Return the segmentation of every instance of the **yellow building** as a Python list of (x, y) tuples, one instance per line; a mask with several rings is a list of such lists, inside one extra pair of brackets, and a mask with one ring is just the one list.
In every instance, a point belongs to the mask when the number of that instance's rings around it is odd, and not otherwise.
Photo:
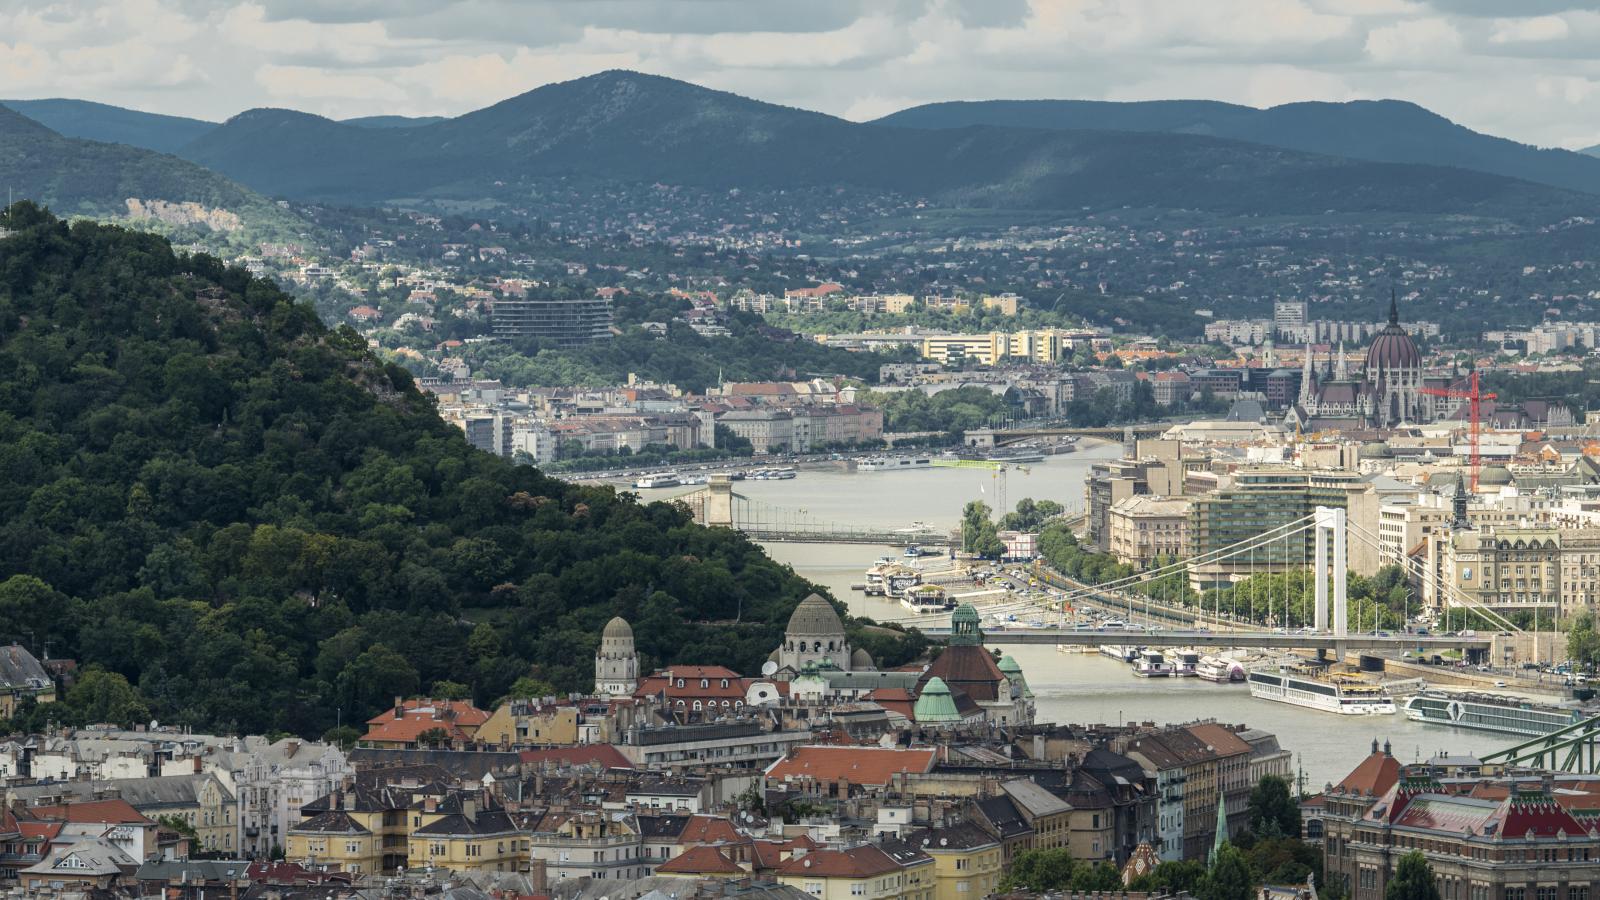
[(820, 900), (935, 900), (935, 861), (912, 841), (862, 846), (847, 850), (819, 849), (787, 860), (776, 870), (779, 883), (799, 889)]
[(412, 830), (409, 839), (409, 866), (414, 869), (423, 866), (441, 867), (464, 873), (510, 872), (525, 870), (529, 855), (528, 837), (522, 834), (510, 816), (501, 809), (479, 809), (479, 800), (463, 799), (459, 811), (448, 815), (432, 815), (429, 823)]
[[(288, 830), (285, 860), (310, 867), (319, 866), (332, 867), (358, 875), (395, 871), (401, 863), (394, 858), (389, 842), (394, 838), (390, 829), (385, 827), (380, 816), (375, 824), (380, 830), (376, 833), (361, 820), (372, 821), (371, 817), (355, 815), (339, 808), (315, 815)], [(398, 815), (403, 830), (404, 814), (402, 810)], [(403, 833), (398, 838), (403, 848), (405, 839)]]
[(331, 864), (356, 873), (392, 873), (409, 864), (410, 833), (465, 809), (477, 795), (469, 792), (450, 792), (437, 785), (404, 786), (396, 785), (379, 786), (353, 785), (305, 805), (301, 813), (308, 817), (287, 831), (285, 853), (287, 861), (305, 864)]
[(973, 822), (964, 821), (956, 825), (918, 831), (907, 835), (906, 842), (918, 846), (933, 859), (936, 882), (934, 900), (971, 900), (976, 897), (985, 897), (995, 892), (1003, 875), (1002, 845), (998, 840)]
[(1029, 844), (1030, 849), (1042, 850), (1063, 848), (1069, 845), (1070, 821), (1073, 810), (1071, 805), (1030, 779), (1016, 779), (1002, 784), (1001, 788), (1033, 832)]
[(1020, 298), (1014, 294), (1008, 294), (984, 296), (981, 301), (984, 309), (998, 312), (1006, 317), (1013, 317), (1018, 314)]
[(40, 703), (56, 701), (54, 680), (35, 657), (27, 650), (16, 644), (6, 646), (0, 646), (0, 719), (13, 717), (24, 698), (31, 698)]
[(572, 705), (542, 705), (532, 700), (511, 700), (497, 707), (476, 733), (477, 740), (485, 744), (504, 746), (538, 746), (569, 745), (579, 743), (581, 715), (579, 709)]
[(922, 357), (950, 365), (958, 365), (969, 360), (984, 365), (991, 365), (1008, 360), (1023, 361), (1048, 364), (1059, 361), (1065, 354), (1070, 355), (1074, 334), (1054, 329), (1030, 331), (931, 335), (924, 337), (921, 351)]

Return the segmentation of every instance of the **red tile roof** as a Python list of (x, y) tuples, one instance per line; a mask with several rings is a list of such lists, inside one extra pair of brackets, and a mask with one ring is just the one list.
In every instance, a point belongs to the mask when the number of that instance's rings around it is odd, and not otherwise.
[(368, 720), (369, 730), (361, 740), (388, 743), (414, 743), (423, 732), (436, 728), (444, 730), (451, 742), (467, 740), (489, 717), (489, 713), (463, 701), (436, 700), (419, 698), (403, 701), (399, 707), (388, 709)]
[(154, 825), (153, 821), (140, 813), (126, 801), (119, 798), (96, 801), (74, 802), (57, 805), (30, 807), (27, 811), (40, 820), (53, 820), (72, 823), (92, 823)]
[(677, 838), (679, 844), (714, 844), (739, 842), (745, 839), (735, 828), (732, 822), (727, 819), (704, 815), (693, 815), (685, 826)]
[(999, 699), (999, 685), (1006, 677), (999, 669), (992, 655), (984, 647), (975, 645), (955, 645), (946, 648), (934, 661), (918, 682), (918, 693), (924, 685), (935, 676), (940, 677), (952, 691), (959, 689), (976, 701), (985, 702)]
[(848, 850), (821, 849), (809, 852), (802, 856), (791, 858), (778, 869), (779, 874), (792, 876), (864, 878), (901, 870), (901, 866), (876, 846), (867, 845)]
[(1400, 764), (1391, 754), (1375, 750), (1336, 786), (1345, 793), (1364, 794), (1382, 796), (1397, 784), (1400, 776)]
[(889, 749), (883, 748), (805, 746), (795, 748), (790, 755), (770, 766), (765, 774), (769, 782), (778, 783), (793, 780), (812, 780), (823, 783), (847, 781), (853, 784), (878, 787), (887, 785), (895, 774), (904, 772), (925, 773), (932, 770), (936, 751), (932, 748)]
[(520, 758), (523, 763), (539, 764), (549, 762), (567, 766), (598, 766), (609, 768), (632, 769), (632, 763), (611, 744), (591, 744), (572, 747), (562, 747), (521, 751)]
[(656, 874), (698, 875), (703, 874), (741, 874), (745, 871), (732, 860), (718, 847), (702, 845), (692, 847), (681, 854), (657, 867)]

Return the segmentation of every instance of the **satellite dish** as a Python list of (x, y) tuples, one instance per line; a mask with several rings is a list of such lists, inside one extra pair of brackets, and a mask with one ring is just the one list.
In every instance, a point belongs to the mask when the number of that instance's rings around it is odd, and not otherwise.
[(778, 667), (777, 661), (769, 660), (762, 664), (761, 672), (763, 676), (771, 676), (777, 671)]

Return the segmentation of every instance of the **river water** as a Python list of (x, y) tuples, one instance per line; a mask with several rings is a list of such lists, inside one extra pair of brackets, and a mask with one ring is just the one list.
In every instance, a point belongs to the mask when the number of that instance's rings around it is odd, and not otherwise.
[[(1511, 736), (1412, 722), (1403, 716), (1347, 717), (1252, 698), (1244, 685), (1219, 685), (1196, 679), (1139, 679), (1125, 663), (1096, 654), (1058, 652), (1050, 645), (1011, 645), (1006, 648), (1018, 661), (1037, 698), (1038, 721), (1067, 723), (1182, 722), (1202, 718), (1263, 728), (1276, 734), (1282, 746), (1292, 751), (1308, 791), (1340, 780), (1369, 752), (1372, 740), (1392, 742), (1395, 757), (1406, 763), (1441, 752), (1484, 753), (1517, 742)], [(865, 473), (825, 468), (803, 470), (795, 480), (739, 482), (735, 491), (772, 509), (774, 515), (853, 526), (899, 528), (921, 521), (944, 531), (957, 526), (964, 503), (977, 498), (997, 507), (998, 478), (985, 470), (939, 469)], [(879, 556), (900, 554), (899, 548), (856, 544), (771, 544), (765, 546), (770, 555), (847, 603), (852, 613), (880, 620), (900, 619), (909, 614), (895, 601), (863, 595), (849, 588)], [(1101, 443), (1006, 473), (1006, 507), (1023, 497), (1054, 500), (1074, 509), (1081, 507), (1087, 468), (1095, 461), (1119, 456), (1120, 445)], [(694, 489), (645, 492), (650, 500)]]

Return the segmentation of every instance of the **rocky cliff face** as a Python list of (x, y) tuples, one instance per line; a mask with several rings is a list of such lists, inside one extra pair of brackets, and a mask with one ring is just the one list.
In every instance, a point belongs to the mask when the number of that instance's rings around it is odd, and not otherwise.
[(212, 208), (190, 201), (176, 203), (158, 199), (127, 198), (126, 203), (129, 216), (134, 219), (154, 219), (173, 226), (203, 225), (214, 231), (231, 232), (243, 227), (239, 215), (224, 209)]

